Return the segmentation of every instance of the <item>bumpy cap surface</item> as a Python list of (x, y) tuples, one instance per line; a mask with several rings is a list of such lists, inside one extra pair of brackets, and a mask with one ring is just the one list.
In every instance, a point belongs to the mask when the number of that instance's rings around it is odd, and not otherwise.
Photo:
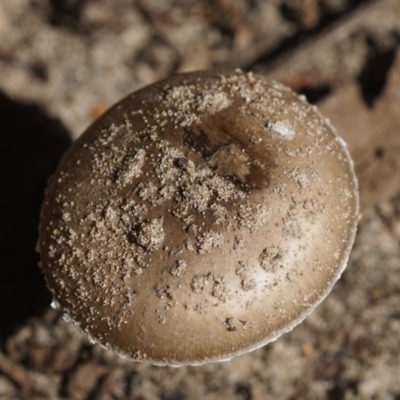
[(66, 153), (50, 182), (42, 212), (39, 247), (42, 259), (41, 267), (55, 300), (65, 314), (95, 341), (125, 356), (162, 365), (193, 365), (227, 359), (262, 346), (295, 326), (326, 296), (345, 267), (355, 234), (358, 217), (357, 184), (347, 149), (330, 125), (313, 106), (284, 86), (255, 75), (238, 72), (223, 73), (213, 71), (177, 75), (129, 95), (95, 122)]

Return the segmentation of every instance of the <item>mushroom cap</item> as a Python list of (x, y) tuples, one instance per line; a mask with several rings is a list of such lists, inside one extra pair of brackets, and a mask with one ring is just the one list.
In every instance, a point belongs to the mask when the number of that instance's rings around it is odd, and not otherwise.
[(273, 340), (299, 323), (324, 299), (345, 268), (354, 239), (359, 214), (357, 184), (352, 163), (345, 145), (325, 118), (303, 98), (282, 85), (251, 73), (209, 71), (176, 75), (138, 91), (122, 100), (92, 124), (65, 154), (49, 184), (42, 210), (39, 245), (42, 270), (55, 300), (67, 317), (97, 343), (135, 360), (147, 360), (158, 365), (195, 365), (228, 359), (255, 349)]

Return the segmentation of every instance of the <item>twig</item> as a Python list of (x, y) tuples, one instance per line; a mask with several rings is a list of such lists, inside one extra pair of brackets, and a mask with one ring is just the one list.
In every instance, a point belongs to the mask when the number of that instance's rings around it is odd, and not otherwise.
[[(400, 13), (400, 2), (397, 0), (375, 0), (361, 6), (339, 20), (318, 36), (312, 38), (296, 48), (264, 66), (258, 66), (257, 72), (264, 74), (270, 78), (283, 81), (287, 80), (293, 75), (300, 75), (312, 70), (314, 66), (321, 62), (328, 49), (346, 40), (356, 32), (367, 31), (373, 26), (377, 26), (377, 21), (380, 21), (379, 15), (393, 15), (393, 24), (397, 24)], [(385, 21), (385, 26), (389, 26), (392, 21)]]

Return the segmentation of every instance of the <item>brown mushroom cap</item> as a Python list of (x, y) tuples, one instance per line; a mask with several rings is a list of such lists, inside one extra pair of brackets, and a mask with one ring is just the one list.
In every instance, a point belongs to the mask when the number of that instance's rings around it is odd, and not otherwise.
[(292, 329), (324, 299), (344, 270), (355, 235), (358, 216), (357, 184), (351, 160), (343, 142), (316, 109), (283, 85), (249, 73), (212, 71), (177, 75), (143, 89), (125, 98), (94, 123), (73, 145), (64, 157), (50, 182), (42, 212), (39, 247), (42, 259), (41, 266), (53, 296), (65, 314), (95, 341), (125, 356), (162, 365), (195, 365), (228, 359), (259, 347)]

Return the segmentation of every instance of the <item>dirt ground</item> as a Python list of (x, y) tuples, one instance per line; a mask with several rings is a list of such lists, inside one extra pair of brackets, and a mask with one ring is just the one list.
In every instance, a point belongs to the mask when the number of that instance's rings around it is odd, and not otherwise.
[[(197, 399), (276, 399), (379, 400), (400, 399), (400, 112), (400, 2), (396, 0), (359, 1), (344, 0), (1, 0), (0, 5), (0, 131), (3, 142), (0, 148), (0, 175), (2, 191), (0, 215), (0, 400), (74, 399), (109, 400), (113, 399), (174, 400)], [(195, 367), (168, 368), (130, 362), (93, 345), (58, 313), (50, 308), (51, 299), (37, 267), (38, 257), (35, 251), (40, 208), (46, 182), (66, 148), (97, 117), (116, 101), (138, 88), (174, 73), (214, 67), (251, 70), (282, 81), (319, 105), (348, 143), (360, 182), (362, 213), (355, 245), (347, 269), (328, 297), (301, 325), (265, 347), (228, 362)]]

